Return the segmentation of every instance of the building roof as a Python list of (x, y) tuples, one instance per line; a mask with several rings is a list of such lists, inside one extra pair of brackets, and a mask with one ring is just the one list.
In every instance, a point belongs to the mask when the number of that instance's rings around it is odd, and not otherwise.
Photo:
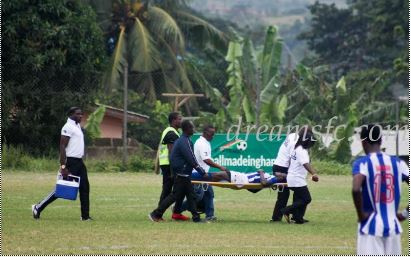
[[(114, 107), (112, 106), (101, 104), (95, 104), (98, 106), (102, 106), (102, 105), (106, 107), (106, 110), (105, 115), (123, 120), (123, 109)], [(149, 118), (149, 116), (145, 115), (130, 111), (127, 111), (127, 118), (128, 122), (137, 122), (141, 123), (142, 122), (146, 122)]]

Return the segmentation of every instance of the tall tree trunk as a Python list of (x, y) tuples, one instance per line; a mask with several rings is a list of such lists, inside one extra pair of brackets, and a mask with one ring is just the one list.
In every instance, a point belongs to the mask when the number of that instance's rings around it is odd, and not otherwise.
[(124, 79), (123, 84), (124, 82), (123, 95), (123, 145), (122, 162), (124, 167), (126, 166), (127, 162), (128, 153), (127, 150), (128, 146), (127, 133), (127, 116), (128, 88), (128, 62), (126, 62), (124, 69)]

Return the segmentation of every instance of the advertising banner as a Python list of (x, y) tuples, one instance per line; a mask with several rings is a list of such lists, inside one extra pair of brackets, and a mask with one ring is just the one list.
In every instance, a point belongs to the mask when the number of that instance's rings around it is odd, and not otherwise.
[[(263, 169), (266, 173), (271, 173), (274, 162), (282, 142), (286, 139), (286, 135), (282, 135), (278, 137), (270, 138), (269, 134), (244, 134), (233, 135), (223, 134), (216, 134), (211, 142), (212, 155), (213, 161), (231, 170), (241, 172), (253, 172), (259, 169)], [(191, 138), (194, 144), (201, 134), (196, 134)], [(211, 167), (210, 171), (217, 171), (219, 170)]]

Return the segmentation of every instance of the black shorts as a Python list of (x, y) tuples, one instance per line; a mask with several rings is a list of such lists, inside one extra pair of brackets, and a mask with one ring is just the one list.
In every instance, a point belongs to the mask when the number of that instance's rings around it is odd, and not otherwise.
[(288, 172), (288, 167), (279, 166), (277, 165), (273, 165), (272, 170), (274, 176), (275, 172), (278, 172), (287, 174)]

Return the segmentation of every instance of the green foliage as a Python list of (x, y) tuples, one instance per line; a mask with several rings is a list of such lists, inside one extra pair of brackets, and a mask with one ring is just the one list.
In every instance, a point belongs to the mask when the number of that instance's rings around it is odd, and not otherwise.
[(354, 130), (358, 125), (358, 115), (355, 104), (351, 104), (348, 108), (348, 113), (345, 122), (343, 130), (338, 130), (337, 137), (342, 140), (338, 142), (335, 151), (330, 151), (333, 156), (335, 160), (339, 161), (341, 163), (346, 163), (351, 160), (351, 151), (350, 146), (351, 142), (350, 139), (354, 134)]
[[(25, 170), (33, 172), (44, 171), (46, 170), (49, 171), (57, 170), (59, 166), (57, 159), (52, 159), (49, 157), (34, 157), (27, 154), (21, 146), (12, 146), (2, 145), (2, 168), (6, 169), (15, 170)], [(54, 155), (57, 156), (57, 154)]]
[(3, 24), (2, 57), (4, 73), (2, 80), (2, 127), (3, 131), (2, 142), (10, 145), (22, 145), (24, 149), (41, 156), (50, 149), (57, 148), (59, 140), (60, 130), (66, 119), (66, 111), (71, 105), (86, 107), (92, 100), (98, 88), (101, 72), (105, 65), (105, 56), (102, 32), (96, 22), (96, 17), (93, 10), (78, 0), (68, 1), (61, 1), (48, 0), (44, 1), (9, 1), (2, 6)]
[[(130, 124), (129, 131), (129, 136), (136, 139), (146, 145), (153, 149), (157, 149), (160, 139), (162, 130), (166, 127), (169, 126), (168, 121), (168, 115), (172, 110), (171, 105), (167, 103), (163, 103), (157, 99), (154, 104), (143, 104), (138, 102), (137, 98), (135, 97), (134, 106), (143, 105), (143, 108), (137, 108), (140, 110), (148, 110), (143, 113), (147, 115), (151, 118), (146, 123), (142, 124)], [(130, 109), (134, 105), (130, 102)]]
[[(127, 1), (112, 0), (112, 7), (107, 6), (101, 7), (99, 1), (90, 1), (93, 7), (99, 10), (101, 16), (99, 20), (104, 21), (112, 17), (112, 22), (111, 26), (104, 25), (110, 40), (115, 40), (116, 44), (109, 71), (106, 77), (105, 85), (109, 92), (121, 88), (123, 84), (123, 75), (127, 66), (130, 75), (131, 87), (135, 87), (138, 93), (143, 93), (147, 101), (154, 101), (160, 98), (162, 92), (178, 92), (193, 93), (193, 87), (188, 77), (184, 62), (181, 61), (185, 55), (185, 44), (184, 33), (198, 33), (205, 36), (204, 38), (189, 37), (190, 43), (198, 41), (204, 46), (207, 42), (209, 47), (218, 41), (226, 42), (224, 34), (206, 21), (188, 12), (188, 7), (184, 2), (176, 1), (171, 2), (143, 1)], [(137, 76), (139, 81), (134, 81)], [(195, 109), (195, 105), (190, 106)]]
[(232, 119), (236, 119), (239, 116), (245, 114), (247, 122), (252, 122), (253, 120), (246, 107), (251, 107), (248, 105), (244, 106), (243, 103), (244, 100), (247, 96), (244, 91), (245, 91), (245, 86), (243, 82), (243, 76), (240, 64), (240, 59), (243, 54), (243, 48), (241, 42), (230, 42), (225, 60), (229, 63), (228, 67), (226, 71), (228, 75), (228, 80), (226, 85), (229, 89), (230, 102), (227, 106), (228, 113)]
[(282, 40), (278, 37), (277, 28), (273, 26), (268, 26), (262, 52), (257, 52), (254, 47), (250, 39), (244, 39), (240, 38), (236, 41), (230, 42), (226, 58), (225, 58), (229, 65), (226, 71), (229, 78), (227, 84), (230, 94), (230, 102), (227, 106), (228, 113), (230, 120), (234, 120), (238, 117), (244, 117), (246, 122), (251, 123), (259, 123), (260, 120), (267, 123), (282, 122), (285, 116), (285, 112), (287, 107), (287, 100), (285, 95), (281, 95), (278, 87), (280, 66), (282, 49)]
[(154, 161), (153, 159), (145, 158), (141, 156), (134, 156), (132, 157), (131, 157), (128, 163), (128, 170), (134, 172), (152, 172), (154, 169)]
[(408, 54), (408, 9), (409, 1), (401, 0), (360, 0), (356, 1), (348, 1), (348, 8), (338, 8), (333, 4), (325, 4), (317, 2), (309, 7), (312, 15), (312, 20), (311, 29), (304, 33), (299, 37), (306, 40), (311, 50), (315, 51), (318, 55), (316, 62), (331, 65), (334, 78), (337, 78), (346, 73), (349, 72), (373, 68), (383, 69), (389, 72), (392, 81), (399, 81), (405, 85), (407, 77), (404, 73), (394, 73), (393, 68), (404, 71), (407, 65), (405, 59)]
[[(19, 171), (23, 170), (33, 172), (57, 172), (59, 166), (59, 162), (57, 158), (45, 157), (35, 157), (26, 153), (20, 146), (15, 147), (13, 146), (8, 146), (2, 145), (2, 167), (8, 170)], [(143, 154), (137, 154), (130, 157), (125, 167), (120, 159), (112, 157), (99, 160), (100, 159), (86, 159), (85, 164), (89, 172), (120, 172), (124, 171), (137, 172), (152, 172), (154, 169), (154, 160), (150, 158), (146, 158)], [(57, 156), (56, 152), (53, 156)]]
[[(210, 110), (214, 111), (219, 110), (224, 107), (223, 102), (223, 96), (219, 88), (216, 87), (219, 85), (212, 85), (209, 81), (221, 80), (221, 77), (225, 77), (224, 72), (215, 67), (223, 61), (219, 63), (213, 60), (209, 60), (205, 58), (201, 58), (187, 53), (187, 57), (185, 59), (185, 67), (186, 67), (188, 76), (193, 85), (195, 92), (204, 92), (207, 100), (199, 99), (199, 103), (201, 106), (203, 111)], [(220, 85), (223, 83), (221, 81)]]
[(3, 168), (14, 169), (19, 169), (17, 168), (25, 169), (29, 169), (29, 165), (31, 160), (23, 151), (21, 147), (22, 146), (15, 146), (17, 147), (4, 145), (2, 147), (2, 166)]
[(89, 115), (86, 125), (83, 127), (86, 129), (87, 133), (91, 140), (95, 139), (100, 137), (101, 133), (100, 127), (102, 120), (103, 120), (106, 108), (104, 105), (100, 105), (94, 112)]

